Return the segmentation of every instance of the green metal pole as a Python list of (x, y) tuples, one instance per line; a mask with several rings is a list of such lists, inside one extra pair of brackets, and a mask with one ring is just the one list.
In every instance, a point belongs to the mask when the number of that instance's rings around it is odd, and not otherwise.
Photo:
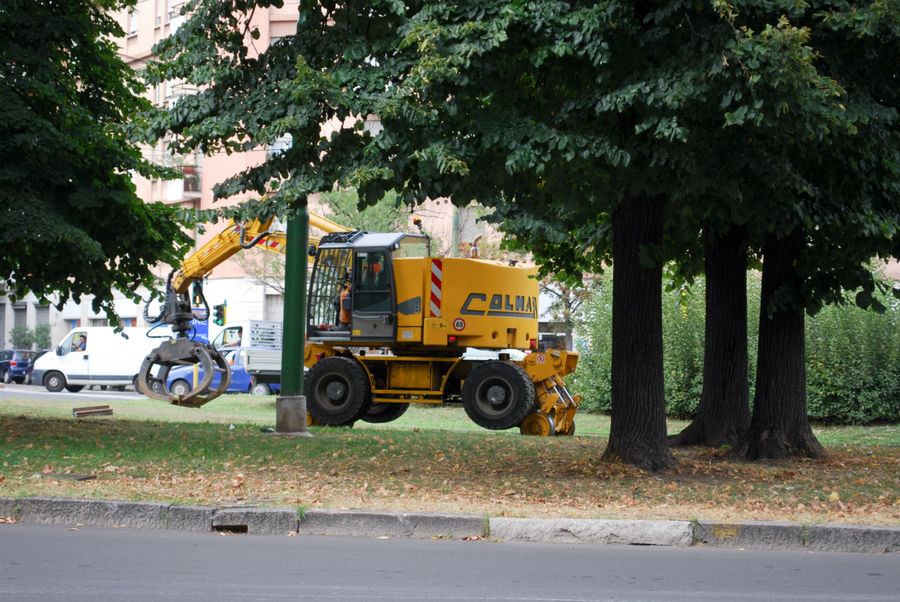
[(306, 304), (308, 227), (308, 209), (304, 206), (294, 218), (289, 219), (287, 227), (284, 313), (283, 318), (284, 334), (282, 358), (282, 377), (281, 381), (282, 395), (290, 396), (302, 394), (303, 363), (305, 352)]
[(287, 435), (308, 436), (306, 414), (306, 400), (302, 392), (305, 345), (307, 267), (308, 227), (308, 210), (305, 204), (296, 215), (288, 220), (287, 227), (284, 312), (283, 317), (283, 337), (281, 371), (281, 393), (276, 402), (276, 433)]

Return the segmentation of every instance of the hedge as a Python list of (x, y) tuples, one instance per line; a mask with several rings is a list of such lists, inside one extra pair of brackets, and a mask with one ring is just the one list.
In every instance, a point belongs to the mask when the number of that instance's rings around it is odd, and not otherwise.
[[(851, 304), (853, 295), (848, 295), (848, 304), (826, 307), (815, 316), (807, 317), (806, 330), (807, 377), (807, 404), (811, 421), (826, 424), (900, 423), (900, 304), (890, 295), (880, 297), (887, 309), (883, 314), (862, 310)], [(705, 282), (699, 278), (693, 285), (665, 291), (663, 297), (663, 319), (665, 388), (668, 416), (688, 419), (697, 411), (702, 387)], [(609, 274), (601, 276), (599, 289), (589, 300), (577, 330), (576, 343), (581, 356), (571, 389), (584, 395), (581, 411), (604, 413), (610, 412), (610, 384), (612, 284)], [(748, 347), (751, 400), (755, 373), (760, 280), (758, 272), (750, 272), (747, 279), (748, 293)]]

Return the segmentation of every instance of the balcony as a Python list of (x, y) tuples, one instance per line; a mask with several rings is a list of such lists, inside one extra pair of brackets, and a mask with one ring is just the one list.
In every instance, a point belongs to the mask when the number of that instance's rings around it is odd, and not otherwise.
[(201, 199), (202, 193), (202, 184), (200, 168), (197, 166), (182, 166), (181, 170), (183, 174), (183, 178), (166, 181), (166, 202), (171, 203), (179, 203), (185, 201), (197, 201)]

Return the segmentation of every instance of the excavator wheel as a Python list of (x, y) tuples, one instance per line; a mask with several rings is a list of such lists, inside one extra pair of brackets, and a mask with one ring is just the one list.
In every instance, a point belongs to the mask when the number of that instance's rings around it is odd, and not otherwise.
[(360, 417), (361, 420), (371, 423), (386, 423), (397, 419), (405, 413), (409, 407), (409, 403), (371, 403)]
[(555, 433), (558, 436), (574, 436), (575, 432), (575, 424), (573, 420), (565, 431), (559, 431)]
[(467, 414), (478, 425), (488, 429), (501, 430), (518, 426), (534, 407), (535, 397), (534, 385), (523, 368), (515, 364), (500, 360), (490, 360), (475, 366), (466, 377), (462, 389), (462, 401)]
[(520, 433), (524, 435), (535, 436), (552, 436), (556, 434), (555, 424), (552, 417), (542, 412), (533, 412), (526, 416), (520, 425)]
[(304, 387), (307, 397), (307, 409), (312, 418), (324, 425), (335, 426), (351, 425), (355, 420), (359, 419), (369, 405), (370, 393), (368, 378), (364, 370), (354, 359), (340, 356), (332, 356), (319, 361), (308, 370), (305, 376)]

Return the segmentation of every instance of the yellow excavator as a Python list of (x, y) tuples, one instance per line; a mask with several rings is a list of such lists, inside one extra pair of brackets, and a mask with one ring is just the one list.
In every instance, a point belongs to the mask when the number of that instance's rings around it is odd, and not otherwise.
[[(535, 269), (481, 259), (432, 257), (430, 237), (421, 233), (374, 233), (352, 230), (311, 212), (309, 223), (327, 233), (308, 248), (313, 263), (307, 295), (304, 393), (311, 422), (326, 425), (352, 425), (355, 421), (388, 422), (400, 417), (411, 403), (461, 403), (471, 420), (487, 429), (519, 428), (524, 435), (574, 435), (574, 417), (582, 396), (568, 393), (563, 378), (577, 367), (578, 354), (564, 350), (538, 350), (538, 283)], [(171, 324), (175, 336), (146, 357), (139, 375), (140, 385), (147, 395), (178, 405), (198, 407), (221, 395), (227, 387), (231, 369), (213, 346), (190, 339), (191, 302), (210, 313), (202, 293), (201, 279), (213, 268), (242, 249), (256, 246), (284, 253), (286, 234), (269, 230), (272, 219), (232, 225), (192, 255), (170, 276), (160, 316), (144, 316), (150, 321)], [(189, 393), (175, 396), (164, 388), (170, 367), (182, 364), (201, 364), (203, 377)], [(215, 370), (221, 374), (217, 387), (209, 389)]]

